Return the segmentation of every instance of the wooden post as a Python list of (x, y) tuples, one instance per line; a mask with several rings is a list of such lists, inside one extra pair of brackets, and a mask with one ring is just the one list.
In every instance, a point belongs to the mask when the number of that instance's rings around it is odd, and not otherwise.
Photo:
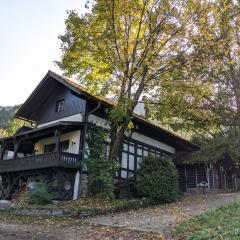
[(186, 191), (187, 193), (187, 186), (188, 188), (187, 180), (188, 182), (187, 174), (186, 163), (184, 167), (185, 181)]
[(4, 155), (5, 151), (6, 145), (4, 142), (3, 145), (1, 147), (0, 156), (0, 160), (3, 160)]
[(21, 140), (19, 139), (20, 140), (14, 139), (14, 143), (13, 141), (14, 147), (14, 152), (13, 159), (16, 159), (17, 157), (17, 155), (20, 143)]
[(234, 190), (235, 189), (234, 184), (234, 179), (233, 174), (231, 174), (232, 182), (232, 189)]
[(198, 187), (198, 183), (197, 170), (197, 166), (195, 164), (195, 173), (196, 185), (196, 189)]
[(60, 129), (57, 129), (55, 132), (55, 139), (56, 137), (55, 145), (56, 143), (55, 148), (55, 152), (59, 152), (60, 148), (60, 141), (61, 133)]
[(215, 189), (215, 179), (214, 166), (215, 165), (211, 164), (212, 171), (213, 185), (213, 189)]
[(226, 176), (226, 172), (224, 170), (224, 177), (225, 187), (225, 191), (227, 189)]

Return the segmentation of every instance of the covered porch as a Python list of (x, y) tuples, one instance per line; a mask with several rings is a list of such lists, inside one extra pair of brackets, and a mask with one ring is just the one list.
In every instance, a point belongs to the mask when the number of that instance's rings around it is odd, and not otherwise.
[[(78, 122), (58, 122), (56, 123), (39, 128), (32, 129), (27, 127), (23, 127), (17, 131), (15, 135), (11, 137), (0, 139), (1, 146), (0, 163), (0, 172), (3, 172), (7, 170), (12, 171), (11, 169), (2, 169), (3, 166), (11, 165), (20, 162), (17, 165), (26, 165), (23, 163), (31, 163), (33, 168), (35, 158), (36, 162), (36, 167), (40, 167), (40, 162), (43, 162), (43, 167), (45, 167), (47, 163), (50, 164), (52, 159), (52, 164), (59, 164), (65, 160), (69, 162), (73, 162), (73, 155), (80, 155), (81, 135), (81, 130), (84, 123)], [(62, 161), (56, 161), (57, 157), (61, 157)], [(58, 153), (66, 153), (63, 155)], [(18, 170), (23, 170), (22, 167)], [(71, 158), (67, 158), (68, 155)], [(28, 168), (30, 166), (25, 166)], [(43, 157), (46, 156), (46, 159)]]
[(79, 122), (59, 122), (39, 128), (33, 129), (23, 127), (12, 137), (1, 139), (0, 164), (0, 174), (2, 178), (2, 189), (1, 198), (10, 198), (15, 189), (20, 189), (23, 185), (27, 186), (34, 179), (42, 180), (46, 180), (54, 183), (61, 199), (71, 199), (73, 196), (75, 174), (80, 167), (82, 138), (81, 131), (83, 123)]

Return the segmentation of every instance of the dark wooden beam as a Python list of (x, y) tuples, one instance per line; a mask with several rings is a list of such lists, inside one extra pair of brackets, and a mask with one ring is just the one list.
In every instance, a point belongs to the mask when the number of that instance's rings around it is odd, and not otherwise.
[(14, 139), (14, 143), (13, 141), (14, 147), (14, 152), (13, 159), (16, 159), (17, 157), (17, 155), (19, 147), (21, 140), (22, 139)]
[(59, 129), (58, 128), (55, 132), (55, 140), (56, 138), (55, 143), (56, 143), (55, 148), (55, 152), (59, 152), (60, 148), (60, 142), (61, 134), (61, 130)]
[(6, 144), (4, 141), (1, 147), (0, 156), (0, 160), (4, 160), (3, 159), (5, 152)]

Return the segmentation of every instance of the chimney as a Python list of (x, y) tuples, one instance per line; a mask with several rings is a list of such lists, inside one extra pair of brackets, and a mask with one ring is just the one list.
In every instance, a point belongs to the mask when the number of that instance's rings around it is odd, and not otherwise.
[(145, 102), (146, 98), (147, 97), (143, 96), (142, 100), (138, 102), (134, 110), (134, 113), (145, 118), (147, 117), (147, 115), (145, 107)]

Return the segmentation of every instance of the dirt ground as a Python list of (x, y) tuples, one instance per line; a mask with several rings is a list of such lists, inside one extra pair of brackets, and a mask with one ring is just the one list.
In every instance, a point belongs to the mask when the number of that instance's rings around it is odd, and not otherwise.
[(18, 223), (19, 224), (16, 224), (4, 222), (1, 221), (0, 224), (0, 239), (3, 240), (17, 240), (15, 239), (21, 240), (25, 240), (36, 239), (40, 240), (49, 239), (57, 239), (52, 233), (48, 232), (49, 233), (45, 232), (43, 233), (41, 228), (30, 226)]
[(87, 225), (76, 227), (62, 227), (49, 228), (45, 226), (33, 225), (20, 224), (12, 223), (0, 222), (0, 240), (28, 240), (32, 239), (37, 240), (81, 240), (136, 240), (163, 240), (162, 235), (158, 234), (145, 233), (120, 229), (116, 228), (102, 227), (95, 227)]
[(49, 239), (54, 240), (76, 240), (80, 239), (87, 240), (136, 240), (140, 239), (153, 240), (162, 240), (165, 238), (162, 236), (180, 222), (195, 215), (200, 214), (232, 201), (240, 201), (240, 193), (226, 193), (224, 194), (214, 194), (194, 196), (189, 196), (182, 199), (175, 203), (159, 206), (151, 207), (144, 209), (111, 215), (100, 216), (88, 219), (75, 219), (57, 220), (54, 218), (17, 218), (14, 216), (10, 218), (6, 217), (6, 220), (0, 220), (0, 240), (28, 240), (32, 239), (41, 240)]

